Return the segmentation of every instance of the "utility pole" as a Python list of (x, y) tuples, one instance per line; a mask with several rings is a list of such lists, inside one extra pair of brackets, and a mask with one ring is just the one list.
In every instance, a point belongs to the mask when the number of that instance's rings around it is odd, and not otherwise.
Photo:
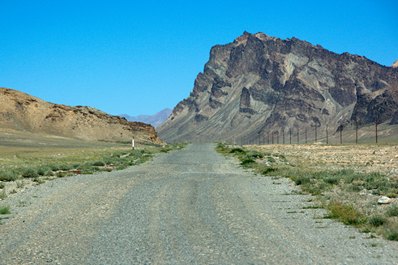
[(299, 127), (297, 127), (297, 144), (299, 144), (299, 134), (300, 132)]
[(293, 129), (289, 128), (289, 144), (293, 143), (292, 142), (292, 130)]
[(326, 144), (328, 145), (329, 144), (328, 133), (328, 124), (326, 127)]
[(378, 142), (378, 121), (376, 121), (375, 126), (375, 139), (377, 145)]
[(358, 122), (356, 118), (355, 121), (355, 128), (356, 134), (355, 143), (358, 144)]
[(305, 142), (307, 145), (307, 128), (305, 128)]

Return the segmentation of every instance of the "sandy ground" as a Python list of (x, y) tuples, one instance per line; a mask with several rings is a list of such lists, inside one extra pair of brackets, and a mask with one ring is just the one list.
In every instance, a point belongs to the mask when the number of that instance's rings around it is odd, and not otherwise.
[(312, 144), (310, 145), (272, 145), (250, 146), (267, 153), (278, 154), (283, 154), (291, 164), (302, 165), (316, 169), (351, 169), (362, 172), (379, 172), (398, 179), (398, 145), (322, 145)]

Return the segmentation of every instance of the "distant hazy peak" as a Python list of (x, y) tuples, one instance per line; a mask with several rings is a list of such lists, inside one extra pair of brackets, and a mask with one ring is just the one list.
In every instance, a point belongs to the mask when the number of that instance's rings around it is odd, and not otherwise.
[(396, 60), (392, 65), (393, 68), (398, 68), (398, 60)]

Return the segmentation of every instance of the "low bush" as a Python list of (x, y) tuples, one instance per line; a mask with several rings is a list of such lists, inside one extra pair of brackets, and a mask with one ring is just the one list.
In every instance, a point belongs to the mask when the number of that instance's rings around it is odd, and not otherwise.
[(240, 164), (244, 167), (250, 167), (250, 165), (255, 163), (255, 160), (251, 159), (253, 158), (247, 157), (243, 159)]
[(398, 216), (398, 205), (394, 204), (394, 205), (389, 206), (386, 212), (387, 216), (391, 217), (395, 217)]
[(338, 219), (339, 220), (345, 224), (350, 225), (358, 225), (362, 224), (366, 222), (366, 217), (357, 210), (351, 205), (347, 205), (340, 202), (333, 201), (329, 203), (328, 207), (327, 207), (330, 212), (330, 217), (334, 219)]
[(398, 226), (396, 223), (395, 225), (387, 227), (387, 229), (386, 229), (384, 234), (385, 238), (389, 239), (387, 240), (398, 241)]
[(374, 215), (376, 216), (372, 216), (368, 219), (368, 223), (372, 226), (377, 227), (384, 225), (387, 221), (388, 220), (384, 217), (379, 215)]
[(9, 214), (11, 213), (10, 208), (9, 206), (1, 206), (0, 209), (0, 215), (4, 215)]
[(14, 181), (18, 178), (18, 174), (15, 171), (11, 170), (9, 171), (0, 171), (0, 181)]
[(37, 170), (38, 175), (43, 176), (47, 176), (49, 171), (51, 171), (50, 167), (44, 166), (40, 167)]
[(22, 177), (25, 178), (37, 178), (39, 175), (35, 169), (31, 168), (26, 168), (28, 169), (24, 169), (22, 173)]
[(102, 167), (100, 166), (105, 166), (105, 163), (102, 161), (97, 161), (93, 163), (93, 166), (97, 166)]
[(229, 152), (229, 153), (234, 154), (242, 154), (247, 153), (241, 148), (232, 148)]

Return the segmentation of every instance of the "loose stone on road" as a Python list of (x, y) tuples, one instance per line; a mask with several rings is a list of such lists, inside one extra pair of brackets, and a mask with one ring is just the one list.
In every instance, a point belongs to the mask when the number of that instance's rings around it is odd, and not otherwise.
[(323, 217), (327, 214), (321, 209), (309, 209), (311, 196), (299, 195), (290, 180), (258, 176), (241, 168), (233, 158), (225, 158), (214, 151), (214, 144), (190, 145), (182, 150), (159, 155), (150, 162), (121, 171), (58, 179), (6, 199), (15, 211), (14, 216), (0, 226), (0, 264), (204, 264), (398, 264), (398, 243), (372, 237), (353, 228)]

